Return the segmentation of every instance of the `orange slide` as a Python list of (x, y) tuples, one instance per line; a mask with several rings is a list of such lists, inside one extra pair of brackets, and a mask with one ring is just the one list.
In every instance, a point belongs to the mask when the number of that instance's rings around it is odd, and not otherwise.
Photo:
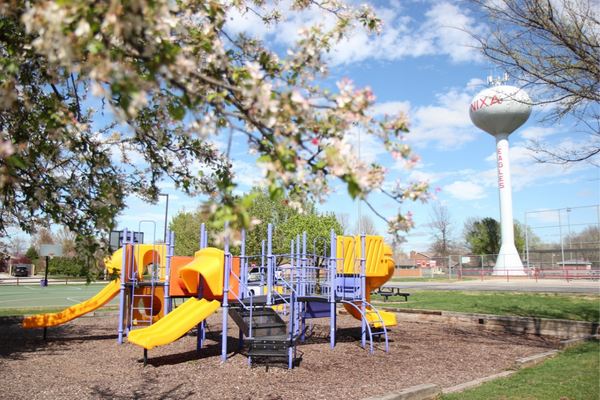
[[(216, 300), (190, 298), (182, 305), (149, 327), (132, 331), (127, 336), (128, 341), (149, 350), (156, 346), (168, 344), (178, 339), (191, 329), (220, 308), (221, 303)], [(196, 252), (195, 259), (180, 270), (181, 276), (189, 292), (196, 292), (198, 284), (198, 278), (201, 274), (213, 296), (223, 296), (224, 251), (213, 248), (205, 248)]]
[(75, 305), (65, 310), (58, 313), (48, 314), (40, 314), (25, 318), (23, 322), (23, 328), (29, 328), (50, 327), (59, 325), (72, 320), (96, 309), (106, 304), (119, 294), (120, 288), (120, 279), (116, 279), (108, 284), (105, 288), (89, 300)]

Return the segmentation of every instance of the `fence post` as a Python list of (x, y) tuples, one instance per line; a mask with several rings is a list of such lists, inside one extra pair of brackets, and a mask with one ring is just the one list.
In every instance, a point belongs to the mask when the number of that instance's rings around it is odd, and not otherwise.
[(535, 280), (537, 284), (538, 281), (538, 269), (535, 269)]
[(481, 272), (481, 279), (483, 282), (484, 278), (484, 274), (483, 267), (482, 265)]
[(507, 274), (507, 282), (509, 282), (509, 270), (508, 269), (506, 270)]
[(566, 280), (568, 284), (569, 282), (569, 270), (567, 269), (565, 269), (566, 273)]

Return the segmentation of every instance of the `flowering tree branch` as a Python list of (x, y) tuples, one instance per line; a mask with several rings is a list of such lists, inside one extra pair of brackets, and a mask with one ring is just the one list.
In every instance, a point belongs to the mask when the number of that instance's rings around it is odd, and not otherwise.
[[(428, 197), (426, 184), (397, 185), (391, 190), (383, 190), (386, 170), (377, 164), (367, 165), (358, 160), (347, 140), (347, 133), (358, 123), (367, 134), (374, 135), (398, 161), (417, 162), (402, 134), (409, 129), (404, 116), (375, 120), (368, 114), (376, 99), (370, 88), (356, 89), (350, 80), (339, 81), (336, 93), (320, 88), (314, 81), (327, 76), (326, 53), (349, 34), (357, 22), (369, 32), (379, 32), (382, 23), (367, 5), (356, 9), (336, 0), (293, 0), (290, 13), (318, 7), (336, 17), (332, 28), (318, 25), (301, 29), (297, 43), (282, 58), (265, 43), (242, 34), (232, 36), (228, 24), (231, 15), (251, 12), (261, 16), (264, 23), (273, 27), (283, 20), (285, 13), (276, 8), (278, 1), (146, 0), (133, 2), (109, 1), (63, 1), (37, 0), (24, 3), (13, 0), (0, 4), (3, 27), (0, 34), (0, 191), (2, 202), (0, 231), (17, 222), (27, 233), (50, 223), (60, 223), (77, 233), (90, 252), (97, 250), (97, 234), (112, 228), (130, 193), (157, 202), (159, 181), (170, 178), (179, 189), (191, 195), (209, 194), (213, 219), (230, 222), (232, 228), (249, 227), (248, 201), (232, 195), (237, 183), (230, 164), (228, 148), (223, 155), (210, 144), (211, 137), (224, 132), (244, 134), (263, 174), (263, 185), (273, 197), (287, 191), (316, 202), (325, 201), (337, 180), (344, 182), (351, 197), (369, 201), (370, 196), (383, 192), (398, 203)], [(97, 111), (81, 109), (90, 102), (89, 91), (109, 106), (115, 120), (98, 130)], [(390, 232), (404, 231), (411, 227), (411, 218), (399, 212), (389, 223)]]

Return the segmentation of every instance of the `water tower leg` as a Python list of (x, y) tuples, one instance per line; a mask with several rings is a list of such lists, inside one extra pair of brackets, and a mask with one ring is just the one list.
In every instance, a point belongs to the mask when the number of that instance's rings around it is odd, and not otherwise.
[(501, 247), (492, 275), (499, 275), (506, 276), (508, 271), (508, 275), (522, 276), (526, 275), (523, 265), (515, 246), (514, 241), (514, 234), (511, 181), (508, 139), (509, 134), (496, 134), (496, 138), (498, 173), (498, 179), (500, 203)]

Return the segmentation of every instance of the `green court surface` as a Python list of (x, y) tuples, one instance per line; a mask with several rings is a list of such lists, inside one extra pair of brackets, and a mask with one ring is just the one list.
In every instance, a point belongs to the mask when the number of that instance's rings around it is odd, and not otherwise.
[[(42, 287), (39, 285), (24, 285), (14, 286), (4, 285), (0, 286), (0, 309), (44, 308), (59, 307), (67, 308), (87, 300), (94, 296), (104, 288), (106, 284), (79, 285), (50, 285), (46, 287)], [(119, 296), (117, 296), (105, 306), (119, 306)]]

